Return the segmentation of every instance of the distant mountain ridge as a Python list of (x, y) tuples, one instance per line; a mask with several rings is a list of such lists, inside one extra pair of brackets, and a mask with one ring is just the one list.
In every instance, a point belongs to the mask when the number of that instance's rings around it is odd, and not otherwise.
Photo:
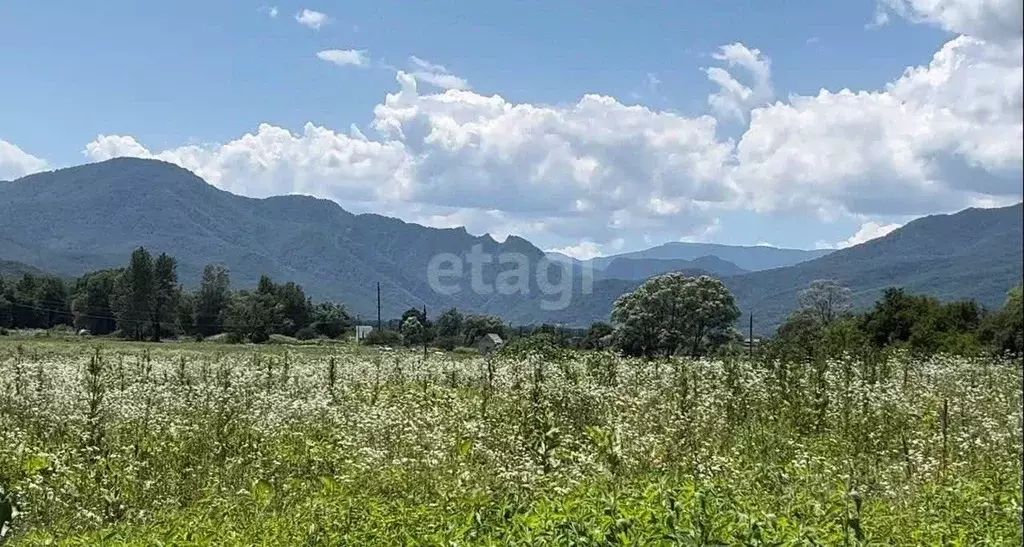
[(720, 277), (740, 274), (748, 271), (732, 263), (713, 256), (703, 256), (693, 260), (677, 259), (660, 259), (615, 257), (602, 269), (595, 269), (595, 279), (645, 280), (653, 276), (671, 272), (689, 270), (697, 270)]
[[(178, 257), (181, 281), (195, 285), (206, 263), (225, 263), (236, 287), (254, 286), (261, 274), (302, 284), (313, 298), (340, 300), (356, 313), (369, 317), (376, 315), (376, 283), (381, 285), (383, 315), (391, 317), (413, 306), (427, 306), (434, 310), (453, 305), (472, 312), (499, 305), (503, 295), (478, 295), (467, 289), (448, 297), (429, 288), (426, 275), (429, 259), (443, 251), (463, 256), (477, 244), (485, 253), (520, 252), (536, 261), (544, 254), (524, 239), (511, 236), (500, 244), (489, 236), (472, 236), (463, 228), (433, 229), (374, 214), (354, 215), (332, 201), (295, 195), (256, 199), (234, 195), (211, 186), (189, 171), (161, 161), (122, 158), (27, 176), (0, 186), (0, 256), (62, 275), (78, 275), (91, 270), (124, 265), (132, 249), (142, 246)], [(489, 268), (485, 280), (493, 282), (495, 271)]]
[(827, 249), (817, 250), (807, 250), (780, 248), (768, 246), (737, 246), (705, 243), (669, 242), (648, 249), (592, 259), (588, 261), (597, 269), (603, 269), (617, 259), (647, 259), (696, 261), (709, 256), (731, 263), (745, 271), (755, 271), (788, 266), (829, 254), (832, 250)]
[[(851, 289), (855, 306), (862, 309), (872, 306), (886, 287), (900, 286), (913, 293), (929, 294), (944, 300), (973, 299), (990, 308), (1001, 307), (1010, 289), (1020, 283), (1024, 277), (1024, 203), (992, 209), (969, 209), (950, 215), (935, 215), (917, 219), (883, 237), (790, 266), (723, 277), (723, 281), (733, 293), (746, 321), (752, 311), (756, 333), (770, 334), (796, 309), (799, 293), (816, 279), (833, 279)], [(574, 299), (571, 306), (545, 317), (549, 321), (576, 324), (597, 320), (607, 320), (612, 305), (619, 296), (636, 288), (642, 282), (614, 280), (595, 282), (590, 298)]]
[(536, 265), (546, 254), (523, 238), (512, 236), (499, 243), (488, 235), (472, 236), (464, 228), (436, 229), (374, 214), (354, 215), (330, 200), (295, 195), (253, 199), (220, 191), (185, 169), (161, 161), (124, 158), (32, 175), (0, 184), (0, 258), (25, 266), (70, 277), (101, 268), (124, 266), (131, 251), (139, 246), (178, 257), (181, 281), (194, 287), (205, 263), (222, 263), (229, 267), (234, 287), (254, 286), (260, 274), (302, 284), (312, 298), (338, 300), (365, 319), (376, 317), (376, 286), (380, 283), (384, 317), (393, 317), (412, 306), (427, 306), (431, 315), (453, 305), (467, 312), (496, 314), (515, 324), (558, 322), (579, 326), (608, 318), (614, 300), (650, 276), (667, 271), (716, 275), (730, 287), (744, 313), (753, 310), (757, 330), (769, 333), (796, 306), (796, 295), (814, 279), (828, 277), (850, 286), (860, 307), (870, 304), (885, 286), (898, 285), (945, 299), (973, 298), (988, 306), (1000, 305), (1008, 289), (1021, 281), (1021, 204), (1000, 209), (973, 209), (916, 220), (882, 238), (834, 252), (686, 243), (671, 243), (638, 252), (596, 259), (591, 293), (581, 294), (587, 261), (574, 261), (573, 296), (565, 309), (548, 309), (539, 305), (546, 297), (530, 271), (527, 296), (493, 290), (500, 266), (485, 266), (482, 280), (491, 292), (472, 290), (467, 274), (458, 280), (454, 294), (439, 293), (427, 280), (429, 261), (444, 252), (465, 258), (474, 246), (493, 256), (515, 251)]

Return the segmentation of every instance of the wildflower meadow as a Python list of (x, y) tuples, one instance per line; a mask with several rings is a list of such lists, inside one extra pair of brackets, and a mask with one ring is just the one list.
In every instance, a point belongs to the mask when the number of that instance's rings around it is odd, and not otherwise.
[(528, 351), (483, 357), (409, 350), (383, 351), (340, 344), (289, 346), (12, 340), (0, 344), (0, 523), (10, 545), (402, 545), (859, 545), (872, 544), (1019, 545), (1021, 541), (1021, 363), (996, 359), (937, 356), (918, 360), (898, 351), (882, 356), (788, 363), (744, 356), (698, 360), (682, 358), (634, 359), (600, 351)]

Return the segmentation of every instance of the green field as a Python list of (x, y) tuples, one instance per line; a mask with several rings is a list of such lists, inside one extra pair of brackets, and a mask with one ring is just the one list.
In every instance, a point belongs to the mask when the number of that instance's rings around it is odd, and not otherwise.
[(6, 493), (0, 512), (17, 506), (7, 537), (12, 545), (74, 544), (79, 545), (336, 545), (340, 544), (631, 545), (827, 545), (884, 544), (1019, 545), (1021, 541), (1021, 364), (939, 356), (922, 362), (896, 353), (881, 361), (843, 360), (803, 364), (732, 360), (632, 360), (605, 353), (552, 352), (491, 358), (369, 350), (345, 346), (232, 346), (212, 343), (164, 344), (0, 339), (0, 485)]

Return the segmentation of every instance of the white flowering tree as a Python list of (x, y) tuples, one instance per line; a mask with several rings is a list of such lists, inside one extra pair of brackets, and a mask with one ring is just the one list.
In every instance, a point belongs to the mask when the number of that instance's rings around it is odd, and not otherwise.
[(851, 290), (842, 286), (833, 280), (814, 280), (809, 287), (801, 292), (799, 299), (800, 312), (807, 314), (814, 319), (821, 325), (828, 325), (851, 310)]
[(670, 273), (651, 278), (635, 291), (619, 298), (613, 307), (612, 318), (616, 326), (616, 346), (629, 355), (666, 356), (682, 352), (697, 356), (707, 349), (709, 340), (729, 330), (740, 315), (733, 296), (720, 280), (708, 276), (690, 277), (677, 273)]

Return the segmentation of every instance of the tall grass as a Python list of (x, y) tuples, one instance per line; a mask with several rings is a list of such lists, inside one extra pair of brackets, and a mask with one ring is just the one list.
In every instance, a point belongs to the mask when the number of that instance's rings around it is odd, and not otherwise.
[(947, 357), (916, 361), (898, 353), (876, 363), (847, 360), (807, 363), (753, 362), (745, 360), (632, 360), (600, 352), (469, 359), (413, 352), (382, 355), (343, 348), (244, 348), (117, 345), (94, 349), (77, 343), (0, 344), (0, 499), (10, 499), (19, 513), (9, 525), (12, 544), (276, 544), (868, 544), (1021, 544), (1021, 369), (1019, 363)]

